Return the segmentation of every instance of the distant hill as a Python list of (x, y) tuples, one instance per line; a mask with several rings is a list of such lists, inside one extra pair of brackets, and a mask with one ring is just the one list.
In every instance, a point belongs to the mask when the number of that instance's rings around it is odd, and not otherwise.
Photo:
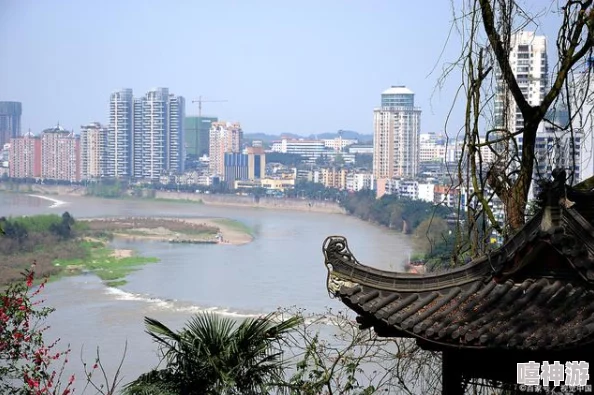
[[(338, 132), (332, 133), (324, 133), (316, 135), (302, 136), (290, 133), (284, 133), (277, 135), (273, 135), (261, 133), (248, 133), (243, 136), (245, 140), (260, 140), (266, 143), (270, 143), (276, 140), (281, 140), (283, 137), (288, 138), (292, 138), (299, 139), (297, 138), (318, 139), (330, 139), (338, 137)], [(346, 139), (357, 139), (361, 142), (369, 142), (373, 141), (373, 135), (369, 134), (370, 135), (359, 134), (358, 132), (350, 131), (342, 131), (342, 137)]]

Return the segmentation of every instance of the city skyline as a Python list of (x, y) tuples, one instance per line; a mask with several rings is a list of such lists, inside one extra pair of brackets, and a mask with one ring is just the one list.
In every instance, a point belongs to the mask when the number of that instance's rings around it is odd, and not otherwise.
[[(450, 3), (437, 2), (429, 14), (413, 4), (385, 1), (347, 5), (339, 1), (317, 2), (309, 1), (283, 6), (267, 1), (246, 4), (234, 2), (190, 3), (131, 2), (103, 4), (68, 2), (56, 4), (6, 0), (0, 19), (0, 54), (20, 61), (0, 64), (1, 100), (21, 101), (24, 106), (22, 130), (38, 131), (59, 121), (69, 131), (92, 121), (107, 123), (106, 99), (112, 90), (125, 86), (144, 93), (155, 86), (166, 86), (188, 100), (187, 115), (197, 115), (198, 108), (190, 102), (202, 95), (206, 100), (228, 100), (224, 103), (205, 103), (202, 116), (241, 120), (245, 133), (293, 133), (305, 136), (344, 129), (371, 135), (374, 123), (369, 111), (376, 106), (376, 93), (391, 85), (406, 85), (416, 92), (417, 104), (424, 109), (424, 131), (442, 132), (460, 78), (454, 76), (441, 91), (435, 90), (443, 65), (457, 58), (461, 45), (455, 37), (444, 48), (451, 25)], [(176, 28), (178, 40), (170, 40), (156, 31), (138, 30), (147, 25), (160, 25), (164, 30)], [(451, 117), (450, 130), (456, 130), (462, 118), (460, 111)], [(45, 16), (56, 12), (71, 22), (65, 24)], [(421, 19), (432, 25), (431, 38), (426, 38), (426, 28)], [(163, 55), (156, 57), (147, 49), (149, 44)], [(98, 62), (82, 62), (86, 56), (97, 57)], [(226, 24), (219, 24), (221, 14), (225, 16)], [(195, 23), (195, 15), (200, 15), (200, 24)], [(532, 8), (539, 9), (538, 2), (533, 2)], [(103, 29), (107, 20), (111, 29)], [(73, 62), (55, 62), (73, 58)]]

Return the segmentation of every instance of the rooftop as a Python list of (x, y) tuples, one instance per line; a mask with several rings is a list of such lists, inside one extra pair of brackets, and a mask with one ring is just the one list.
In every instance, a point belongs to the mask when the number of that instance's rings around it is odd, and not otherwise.
[(414, 92), (404, 86), (391, 86), (391, 87), (383, 92), (382, 93), (383, 95), (388, 94), (414, 94)]

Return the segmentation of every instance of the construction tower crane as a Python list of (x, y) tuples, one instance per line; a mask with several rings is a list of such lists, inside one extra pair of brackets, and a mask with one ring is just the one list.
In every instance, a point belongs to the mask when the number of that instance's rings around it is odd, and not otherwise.
[(202, 96), (199, 96), (198, 100), (193, 100), (192, 103), (198, 103), (198, 116), (201, 117), (202, 115), (202, 103), (209, 102), (226, 102), (229, 100), (204, 100), (203, 101)]

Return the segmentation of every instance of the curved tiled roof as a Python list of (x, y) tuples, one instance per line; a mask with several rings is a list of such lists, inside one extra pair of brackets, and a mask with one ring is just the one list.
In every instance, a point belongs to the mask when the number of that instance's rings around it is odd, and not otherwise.
[(384, 271), (363, 265), (352, 254), (344, 237), (334, 236), (327, 238), (323, 247), (328, 274), (327, 282), (328, 290), (358, 314), (363, 327), (374, 327), (377, 332), (384, 335), (413, 337), (441, 345), (470, 348), (499, 348), (525, 350), (567, 350), (594, 342), (594, 228), (576, 208), (561, 206), (546, 208), (533, 218), (501, 248), (458, 268), (446, 272), (420, 275)]

